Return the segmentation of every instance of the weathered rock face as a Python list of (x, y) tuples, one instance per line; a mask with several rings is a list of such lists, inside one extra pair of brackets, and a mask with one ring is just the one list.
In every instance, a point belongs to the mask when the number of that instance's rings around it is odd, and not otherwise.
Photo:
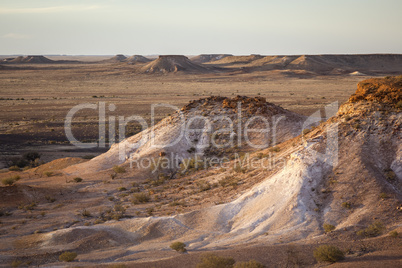
[(365, 80), (359, 83), (356, 92), (349, 98), (349, 102), (356, 102), (364, 100), (386, 104), (401, 107), (402, 105), (402, 75), (397, 77), (375, 78)]

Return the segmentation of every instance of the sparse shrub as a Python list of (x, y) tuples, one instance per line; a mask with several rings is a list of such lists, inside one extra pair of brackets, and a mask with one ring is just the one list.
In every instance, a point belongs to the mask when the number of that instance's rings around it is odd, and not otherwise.
[(197, 264), (196, 268), (232, 268), (235, 262), (234, 258), (228, 257), (223, 257), (212, 254), (204, 254), (201, 258), (201, 262)]
[(45, 199), (50, 203), (52, 203), (56, 201), (56, 199), (50, 196), (45, 196)]
[(386, 199), (389, 198), (388, 194), (384, 193), (380, 193), (379, 197), (382, 199)]
[(264, 158), (265, 157), (267, 156), (265, 154), (260, 152), (260, 153), (257, 154), (257, 158), (260, 159)]
[(101, 219), (96, 219), (94, 222), (94, 224), (100, 224), (105, 222)]
[(165, 180), (165, 178), (164, 177), (160, 177), (160, 178), (153, 180), (149, 180), (149, 182), (152, 186), (156, 187), (160, 185), (164, 184)]
[(365, 229), (361, 230), (357, 232), (357, 235), (365, 237), (373, 237), (377, 236), (381, 234), (385, 228), (381, 221), (376, 221), (370, 225)]
[(207, 182), (202, 180), (203, 181), (199, 181), (196, 183), (198, 187), (200, 192), (206, 191), (211, 189), (211, 185)]
[(241, 262), (237, 263), (232, 267), (235, 268), (264, 268), (265, 266), (259, 262), (258, 262), (254, 260), (251, 260), (247, 262)]
[(91, 213), (87, 210), (85, 208), (82, 212), (81, 210), (81, 215), (84, 217), (91, 217)]
[(53, 172), (47, 171), (42, 174), (47, 177), (51, 177), (53, 174)]
[(113, 171), (116, 173), (125, 173), (126, 171), (124, 167), (115, 165), (113, 168)]
[(120, 187), (119, 186), (118, 191), (125, 191), (128, 190), (124, 187)]
[(20, 167), (19, 167), (15, 165), (10, 167), (9, 166), (9, 171), (20, 171)]
[(148, 215), (151, 216), (152, 216), (153, 213), (155, 209), (153, 208), (155, 207), (148, 207), (146, 210)]
[(395, 229), (393, 232), (392, 230), (389, 234), (391, 237), (396, 238), (397, 238), (399, 234)]
[(347, 209), (351, 209), (352, 206), (350, 202), (343, 202), (341, 205), (342, 207)]
[(15, 260), (11, 263), (11, 267), (20, 267), (18, 266), (22, 265), (22, 261), (16, 260)]
[(83, 181), (83, 179), (79, 177), (75, 177), (74, 179), (73, 177), (73, 181), (77, 183), (79, 183)]
[(65, 252), (60, 255), (59, 256), (59, 260), (65, 262), (70, 262), (74, 261), (77, 256), (77, 253), (73, 252)]
[(268, 150), (271, 152), (279, 152), (280, 151), (280, 147), (276, 146), (271, 148)]
[(29, 161), (35, 161), (36, 159), (40, 159), (41, 155), (37, 152), (33, 151), (34, 152), (28, 152), (23, 155), (23, 158)]
[(34, 202), (33, 202), (29, 204), (24, 206), (23, 204), (22, 206), (22, 204), (18, 206), (18, 209), (21, 209), (26, 211), (31, 210), (35, 209), (33, 208), (36, 207), (37, 204)]
[(307, 129), (303, 129), (302, 134), (305, 135), (311, 131), (310, 129), (306, 128)]
[(334, 230), (335, 228), (335, 226), (327, 223), (324, 223), (323, 226), (325, 232), (328, 233)]
[(402, 109), (402, 101), (400, 101), (396, 104), (396, 108), (401, 109)]
[(286, 249), (287, 260), (286, 261), (286, 267), (302, 267), (304, 264), (302, 260), (302, 254), (297, 248), (294, 244), (288, 244), (287, 248)]
[(22, 178), (18, 175), (13, 175), (15, 176), (12, 176), (8, 178), (2, 179), (2, 184), (5, 185), (9, 186), (13, 185), (16, 181), (20, 180)]
[(3, 185), (7, 185), (9, 186), (13, 185), (15, 181), (11, 178), (4, 178), (6, 179), (2, 179), (2, 183)]
[(234, 169), (233, 167), (233, 171), (235, 171), (237, 173), (244, 173), (242, 174), (246, 173), (247, 169), (245, 167), (241, 167), (241, 165), (239, 164), (235, 164)]
[(136, 193), (132, 195), (134, 196), (133, 197), (132, 202), (135, 204), (142, 203), (146, 203), (150, 201), (150, 198), (148, 194), (144, 193)]
[(225, 178), (218, 181), (218, 182), (222, 187), (231, 186), (236, 187), (238, 184), (238, 179), (236, 177), (226, 176)]
[(130, 189), (131, 194), (132, 193), (136, 193), (140, 192), (140, 188), (138, 187), (134, 187)]
[(185, 247), (187, 246), (184, 243), (180, 242), (176, 241), (178, 242), (173, 242), (170, 246), (170, 248), (178, 252), (185, 252), (187, 251)]
[(344, 259), (344, 254), (338, 247), (329, 245), (322, 245), (315, 249), (313, 253), (315, 259), (319, 262), (329, 262), (333, 263), (341, 260)]
[(178, 202), (180, 201), (174, 201), (172, 202), (168, 205), (173, 206), (184, 206), (185, 204), (185, 202), (184, 201)]
[(385, 172), (386, 179), (391, 182), (394, 182), (396, 180), (396, 176), (395, 172), (391, 169), (386, 169)]

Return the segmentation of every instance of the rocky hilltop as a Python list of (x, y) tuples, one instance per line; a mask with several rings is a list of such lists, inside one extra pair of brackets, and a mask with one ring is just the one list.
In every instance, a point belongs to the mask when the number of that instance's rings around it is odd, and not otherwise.
[(402, 107), (402, 75), (397, 77), (375, 78), (362, 81), (363, 82), (358, 83), (356, 93), (351, 96), (349, 100), (351, 102), (356, 102), (364, 100), (373, 102), (377, 102), (382, 104), (395, 106)]

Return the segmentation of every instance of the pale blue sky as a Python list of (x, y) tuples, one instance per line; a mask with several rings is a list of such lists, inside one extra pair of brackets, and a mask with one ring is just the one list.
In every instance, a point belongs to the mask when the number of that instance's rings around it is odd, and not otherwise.
[(319, 0), (250, 0), (246, 1), (228, 0), (205, 0), (201, 1), (181, 0), (130, 0), (79, 0), (0, 0), (0, 54), (88, 54), (93, 55), (122, 53), (127, 55), (140, 54), (183, 54), (192, 55), (204, 53), (259, 54), (321, 54), (344, 53), (402, 53), (402, 0), (339, 0), (335, 1)]

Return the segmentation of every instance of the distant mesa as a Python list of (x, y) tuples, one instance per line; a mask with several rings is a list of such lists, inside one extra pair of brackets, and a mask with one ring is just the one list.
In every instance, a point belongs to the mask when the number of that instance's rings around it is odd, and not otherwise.
[(221, 59), (210, 62), (212, 64), (226, 65), (227, 64), (243, 64), (250, 63), (253, 61), (263, 58), (263, 56), (256, 54), (250, 54), (252, 55), (244, 56), (228, 56)]
[(145, 57), (141, 55), (134, 55), (126, 59), (127, 62), (132, 64), (137, 63), (146, 63), (152, 61), (152, 60)]
[[(283, 56), (268, 56), (248, 62), (245, 67), (260, 71), (281, 69), (304, 70), (320, 74), (330, 74), (334, 75), (341, 74), (348, 74), (356, 76), (360, 75), (364, 75), (372, 73), (397, 73), (402, 72), (402, 55), (396, 54), (363, 54), (359, 55), (305, 55)], [(230, 57), (223, 59), (223, 61), (228, 61)]]
[(232, 56), (234, 55), (228, 54), (202, 54), (191, 58), (191, 61), (195, 63), (201, 64), (203, 63), (215, 61), (220, 60), (226, 57)]
[(189, 60), (186, 56), (180, 55), (162, 55), (157, 59), (151, 62), (139, 69), (139, 72), (144, 73), (164, 73), (162, 74), (168, 73), (187, 72), (204, 73), (210, 70)]
[(55, 61), (49, 59), (43, 56), (39, 55), (30, 55), (23, 57), (24, 56), (19, 56), (15, 58), (7, 58), (3, 60), (2, 59), (2, 63), (33, 63), (37, 64), (44, 63), (54, 63)]
[(118, 54), (113, 57), (104, 61), (108, 62), (122, 62), (126, 61), (127, 57), (122, 54)]

